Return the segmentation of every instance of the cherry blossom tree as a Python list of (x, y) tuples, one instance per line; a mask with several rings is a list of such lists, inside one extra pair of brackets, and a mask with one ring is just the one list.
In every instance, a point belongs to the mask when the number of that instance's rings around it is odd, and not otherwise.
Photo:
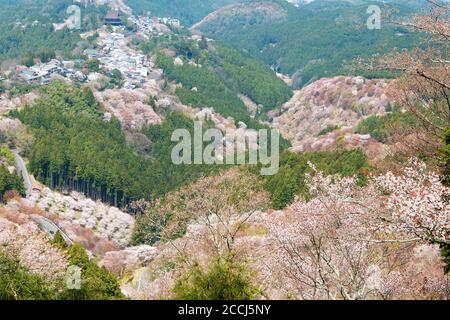
[(266, 214), (264, 218), (270, 240), (268, 247), (271, 253), (265, 262), (265, 273), (271, 286), (277, 286), (280, 293), (286, 297), (306, 299), (377, 299), (441, 297), (448, 294), (448, 281), (444, 275), (442, 266), (436, 246), (426, 249), (434, 253), (433, 268), (428, 267), (418, 268), (413, 265), (413, 254), (419, 245), (424, 245), (419, 241), (433, 239), (448, 240), (448, 214), (445, 210), (445, 197), (447, 190), (440, 183), (437, 175), (426, 173), (424, 164), (414, 164), (421, 170), (414, 174), (411, 168), (406, 169), (403, 175), (395, 176), (391, 173), (375, 178), (364, 188), (359, 187), (355, 178), (344, 178), (337, 176), (325, 176), (319, 172), (308, 177), (310, 191), (314, 198), (309, 201), (298, 199), (285, 211)]
[(392, 23), (405, 27), (424, 36), (424, 42), (421, 47), (406, 51), (394, 51), (390, 54), (375, 58), (368, 62), (363, 63), (367, 69), (387, 70), (400, 73), (401, 77), (395, 81), (390, 91), (390, 97), (402, 107), (416, 116), (432, 135), (442, 138), (442, 133), (450, 123), (450, 62), (448, 58), (450, 51), (450, 24), (448, 18), (450, 11), (450, 7), (447, 2), (436, 0), (426, 0), (429, 4), (427, 11), (407, 18), (401, 21), (393, 20)]
[(159, 241), (167, 242), (183, 236), (190, 225), (201, 225), (207, 227), (209, 231), (208, 236), (214, 245), (216, 253), (222, 252), (224, 248), (231, 251), (236, 234), (255, 211), (267, 209), (269, 196), (262, 188), (261, 183), (256, 176), (245, 172), (239, 169), (231, 169), (214, 176), (202, 178), (189, 186), (168, 194), (165, 198), (157, 201), (153, 205), (148, 207), (145, 214), (138, 219), (135, 237), (142, 238), (141, 242), (149, 243)]
[(381, 56), (376, 56), (368, 60), (357, 59), (357, 64), (361, 69), (389, 71), (400, 76), (389, 84), (387, 92), (388, 98), (401, 109), (414, 115), (419, 121), (414, 127), (404, 126), (397, 128), (395, 138), (396, 143), (391, 150), (395, 158), (399, 158), (400, 163), (412, 156), (423, 155), (439, 166), (446, 162), (439, 150), (450, 123), (450, 60), (448, 59), (450, 51), (450, 24), (448, 19), (450, 7), (448, 1), (434, 0), (427, 0), (428, 4), (422, 12), (406, 17), (401, 18), (390, 16), (383, 20), (393, 24), (406, 28), (415, 33), (423, 40), (419, 47), (409, 50), (395, 50), (389, 54)]
[(314, 176), (307, 176), (311, 194), (315, 197), (310, 202), (298, 198), (286, 211), (267, 215), (266, 220), (266, 225), (269, 230), (269, 236), (273, 242), (272, 249), (275, 253), (272, 260), (275, 265), (271, 271), (281, 272), (282, 286), (295, 297), (306, 299), (362, 299), (367, 297), (373, 289), (367, 284), (370, 276), (370, 267), (378, 262), (369, 241), (364, 240), (371, 234), (369, 221), (373, 219), (373, 214), (377, 207), (374, 202), (377, 194), (372, 190), (361, 191), (354, 178), (327, 177), (317, 171)]
[(37, 274), (44, 277), (49, 280), (54, 281), (61, 280), (65, 275), (65, 271), (69, 264), (66, 255), (60, 250), (52, 245), (46, 236), (42, 234), (36, 225), (30, 222), (23, 225), (19, 225), (0, 217), (0, 252), (17, 260), (20, 264), (28, 269), (30, 273)]
[(450, 244), (450, 209), (449, 205), (450, 189), (441, 183), (441, 177), (437, 174), (429, 171), (424, 163), (417, 160), (413, 159), (402, 175), (396, 175), (391, 172), (379, 177), (375, 178), (376, 184), (389, 194), (387, 205), (392, 211), (392, 220), (390, 225), (391, 231), (414, 235), (421, 239), (431, 242), (445, 243)]
[[(139, 271), (134, 277), (143, 280), (141, 289), (130, 285), (128, 289), (135, 298), (154, 298), (169, 297), (174, 283), (193, 266), (197, 266), (207, 273), (211, 262), (219, 257), (228, 261), (246, 264), (264, 298), (279, 299), (447, 299), (450, 294), (450, 281), (443, 271), (443, 264), (438, 245), (431, 242), (448, 240), (448, 223), (446, 209), (447, 188), (440, 183), (439, 176), (428, 170), (424, 164), (415, 160), (401, 173), (388, 173), (371, 178), (366, 186), (361, 187), (354, 177), (326, 176), (314, 169), (307, 179), (311, 197), (309, 201), (299, 198), (289, 207), (282, 211), (260, 211), (257, 204), (266, 196), (250, 187), (247, 182), (257, 182), (251, 177), (234, 170), (211, 179), (205, 178), (193, 185), (207, 188), (202, 199), (188, 197), (188, 189), (195, 194), (201, 189), (190, 187), (177, 195), (184, 194), (183, 206), (175, 210), (192, 209), (188, 220), (181, 220), (185, 234), (177, 239), (158, 243), (157, 250), (146, 268)], [(152, 273), (150, 280), (139, 274), (143, 271)], [(239, 182), (245, 182), (248, 189), (242, 190)], [(167, 264), (174, 266), (167, 270)]]

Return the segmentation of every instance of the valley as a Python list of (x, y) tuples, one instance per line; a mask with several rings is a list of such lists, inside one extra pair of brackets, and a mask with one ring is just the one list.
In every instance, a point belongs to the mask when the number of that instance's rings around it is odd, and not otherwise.
[[(448, 259), (450, 212), (448, 208), (449, 102), (448, 41), (448, 21), (425, 10), (414, 1), (389, 1), (388, 5), (398, 9), (394, 18), (408, 21), (416, 27), (387, 23), (380, 31), (365, 28), (367, 2), (258, 0), (146, 1), (82, 1), (82, 28), (72, 31), (64, 23), (67, 0), (40, 0), (22, 8), (8, 0), (0, 1), (0, 60), (0, 299), (99, 300), (129, 299), (134, 300), (246, 300), (250, 299), (345, 300), (448, 299)], [(281, 136), (278, 150), (268, 150), (279, 171), (266, 177), (260, 173), (263, 163), (240, 165), (224, 164), (214, 152), (215, 164), (174, 164), (175, 131), (196, 138), (195, 120), (206, 130), (216, 130), (216, 139), (199, 143), (217, 148), (232, 145), (250, 159), (250, 138), (259, 132), (278, 132)], [(64, 280), (69, 266), (79, 266), (82, 276), (80, 289), (65, 288)], [(18, 12), (11, 18), (4, 12), (16, 8)], [(257, 140), (257, 150), (270, 143)], [(432, 25), (429, 15), (441, 24)]]

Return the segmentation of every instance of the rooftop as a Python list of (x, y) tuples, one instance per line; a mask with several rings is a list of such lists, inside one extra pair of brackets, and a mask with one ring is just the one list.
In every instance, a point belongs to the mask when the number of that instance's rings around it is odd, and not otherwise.
[(119, 17), (118, 12), (114, 11), (109, 11), (106, 16), (105, 19), (119, 19)]

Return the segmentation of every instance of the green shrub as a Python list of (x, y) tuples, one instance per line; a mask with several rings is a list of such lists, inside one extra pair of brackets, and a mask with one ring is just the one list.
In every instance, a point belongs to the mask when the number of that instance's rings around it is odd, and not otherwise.
[(257, 298), (260, 293), (253, 283), (252, 274), (244, 263), (237, 262), (233, 259), (226, 259), (220, 258), (211, 263), (207, 271), (205, 271), (197, 264), (191, 267), (186, 273), (181, 275), (177, 280), (173, 289), (174, 299), (181, 300), (249, 300)]
[(10, 173), (7, 168), (3, 165), (0, 164), (0, 201), (3, 201), (3, 195), (8, 191), (16, 190), (21, 196), (25, 196), (25, 190), (24, 185), (22, 179), (18, 175), (14, 173)]
[(311, 169), (307, 162), (311, 162), (316, 166), (318, 170), (330, 175), (335, 174), (340, 174), (344, 176), (358, 175), (362, 184), (366, 178), (364, 174), (369, 167), (366, 156), (362, 150), (355, 150), (351, 151), (320, 152), (312, 153), (293, 153), (288, 151), (283, 153), (280, 158), (280, 169), (276, 175), (265, 177), (265, 188), (269, 191), (272, 206), (276, 209), (282, 209), (291, 204), (297, 194), (307, 198), (308, 196), (308, 190), (305, 181), (305, 174), (311, 171)]
[(86, 62), (86, 65), (90, 72), (98, 72), (100, 69), (100, 61), (97, 59), (91, 59)]
[(102, 300), (123, 299), (119, 284), (117, 280), (106, 268), (98, 266), (94, 261), (89, 259), (85, 249), (80, 244), (74, 244), (67, 250), (70, 264), (81, 268), (81, 290), (72, 290), (68, 289), (61, 293), (59, 299), (66, 300)]
[(62, 280), (52, 283), (40, 276), (31, 274), (15, 260), (0, 253), (0, 300), (101, 300), (122, 299), (124, 298), (121, 292), (117, 279), (107, 270), (103, 267), (99, 267), (93, 260), (90, 260), (84, 248), (78, 244), (69, 247), (61, 242), (61, 239), (57, 239), (54, 245), (63, 250), (67, 250), (70, 265), (81, 267), (81, 290), (69, 289), (66, 288), (66, 283)]
[(319, 132), (317, 136), (323, 136), (336, 130), (340, 128), (339, 126), (331, 125), (328, 126), (324, 129)]
[(0, 146), (0, 159), (4, 161), (9, 165), (11, 165), (11, 166), (15, 164), (15, 160), (14, 155), (8, 147), (4, 146)]
[(39, 276), (30, 274), (27, 269), (20, 266), (18, 261), (0, 253), (0, 300), (48, 300), (56, 298), (56, 292), (49, 283)]
[(441, 253), (442, 258), (445, 265), (444, 270), (444, 271), (446, 274), (450, 273), (450, 244), (446, 243), (448, 244), (442, 244), (440, 245)]
[(369, 117), (364, 120), (358, 125), (356, 129), (356, 133), (361, 134), (370, 134), (372, 138), (373, 138), (380, 142), (385, 143), (391, 135), (395, 129), (401, 125), (408, 125), (413, 126), (416, 122), (415, 118), (410, 114), (396, 111), (383, 116), (374, 115)]

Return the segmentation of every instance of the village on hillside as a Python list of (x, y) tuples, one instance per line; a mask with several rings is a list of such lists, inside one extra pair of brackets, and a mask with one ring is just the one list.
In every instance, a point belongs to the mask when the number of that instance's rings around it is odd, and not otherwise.
[(44, 62), (35, 59), (34, 65), (28, 66), (20, 64), (16, 65), (14, 70), (0, 76), (0, 81), (8, 81), (12, 83), (32, 85), (47, 85), (57, 79), (67, 82), (89, 83), (104, 77), (110, 78), (116, 76), (121, 78), (122, 87), (126, 89), (134, 89), (142, 85), (150, 78), (156, 79), (161, 74), (152, 72), (152, 66), (146, 55), (130, 48), (129, 43), (131, 36), (138, 34), (148, 39), (153, 36), (159, 36), (170, 33), (172, 28), (182, 28), (180, 20), (167, 17), (129, 16), (128, 21), (134, 26), (133, 31), (126, 27), (125, 22), (116, 11), (110, 11), (104, 18), (104, 26), (95, 32), (96, 39), (95, 43), (84, 50), (81, 58), (73, 60), (66, 60), (54, 58)]

